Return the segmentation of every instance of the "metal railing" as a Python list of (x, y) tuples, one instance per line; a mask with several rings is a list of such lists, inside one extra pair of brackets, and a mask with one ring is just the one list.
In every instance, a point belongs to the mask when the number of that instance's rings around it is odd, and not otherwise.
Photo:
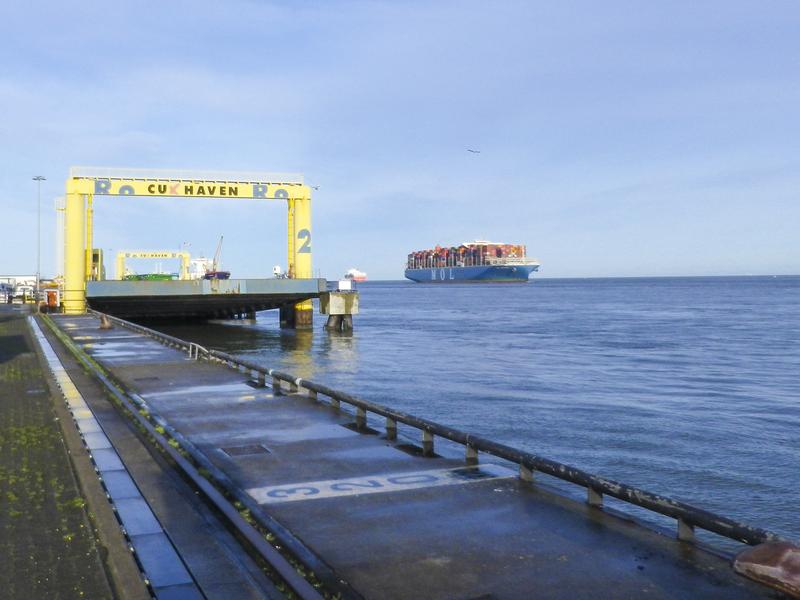
[[(285, 584), (302, 600), (320, 600), (324, 597), (258, 530), (253, 527), (234, 504), (200, 470), (205, 470), (217, 486), (232, 496), (248, 510), (252, 518), (262, 527), (269, 531), (307, 568), (321, 579), (344, 600), (356, 600), (361, 597), (352, 592), (347, 584), (341, 581), (320, 561), (276, 521), (258, 511), (258, 504), (243, 492), (196, 447), (149, 407), (145, 401), (135, 393), (123, 391), (125, 385), (110, 373), (105, 373), (92, 362), (76, 354), (80, 361), (148, 434), (150, 438), (166, 453), (206, 498), (228, 521)], [(106, 314), (110, 321), (179, 349), (186, 349), (192, 358), (209, 355), (203, 347)], [(80, 352), (68, 336), (45, 318), (56, 335), (67, 347)], [(177, 441), (181, 450), (174, 447), (161, 433), (167, 433), (171, 439)], [(181, 449), (194, 461), (196, 465), (183, 456)], [(99, 315), (104, 314), (88, 309), (89, 314)]]
[(193, 346), (203, 350), (193, 356), (223, 363), (235, 369), (249, 371), (263, 387), (269, 377), (275, 393), (283, 393), (282, 382), (287, 384), (289, 393), (304, 393), (316, 399), (320, 394), (327, 397), (336, 409), (344, 403), (355, 408), (356, 427), (365, 430), (369, 413), (384, 417), (387, 439), (396, 439), (398, 423), (420, 430), (423, 455), (432, 455), (436, 436), (464, 446), (465, 460), (469, 463), (476, 463), (481, 452), (519, 465), (519, 478), (532, 482), (535, 473), (540, 472), (586, 489), (586, 501), (591, 506), (602, 507), (604, 495), (676, 520), (678, 539), (691, 542), (695, 541), (695, 527), (749, 545), (755, 545), (769, 541), (791, 541), (775, 533), (740, 522), (665, 496), (653, 493), (587, 472), (583, 470), (432, 421), (389, 408), (305, 379), (300, 378), (215, 350), (209, 350), (162, 333), (112, 317), (108, 317), (113, 321), (161, 341), (174, 347), (181, 347), (190, 351)]

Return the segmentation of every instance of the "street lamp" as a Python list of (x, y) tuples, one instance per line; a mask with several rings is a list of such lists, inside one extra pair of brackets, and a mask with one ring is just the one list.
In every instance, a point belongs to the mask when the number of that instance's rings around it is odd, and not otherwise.
[(37, 182), (37, 258), (36, 281), (36, 289), (34, 301), (38, 308), (38, 304), (40, 295), (40, 265), (41, 243), (41, 182), (46, 180), (45, 176), (37, 175), (31, 179)]

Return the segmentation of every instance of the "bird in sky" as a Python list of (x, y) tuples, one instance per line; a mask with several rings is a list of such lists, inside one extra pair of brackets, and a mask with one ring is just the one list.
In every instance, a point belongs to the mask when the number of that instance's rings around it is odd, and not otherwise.
[(468, 152), (477, 154), (480, 153), (480, 150), (478, 150), (467, 148), (467, 150)]

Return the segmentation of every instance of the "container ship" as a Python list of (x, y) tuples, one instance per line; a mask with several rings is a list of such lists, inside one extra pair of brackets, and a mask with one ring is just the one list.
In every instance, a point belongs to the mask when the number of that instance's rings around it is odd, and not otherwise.
[(456, 247), (441, 247), (409, 253), (404, 277), (422, 283), (506, 282), (527, 282), (531, 273), (538, 270), (540, 263), (534, 259), (526, 258), (526, 246), (476, 240), (478, 241), (464, 243)]

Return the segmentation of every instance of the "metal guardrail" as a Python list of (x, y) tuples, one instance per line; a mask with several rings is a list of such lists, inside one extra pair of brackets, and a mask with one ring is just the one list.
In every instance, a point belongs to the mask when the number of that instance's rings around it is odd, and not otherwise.
[(677, 539), (690, 542), (695, 541), (695, 528), (699, 528), (736, 541), (751, 545), (772, 541), (790, 541), (776, 533), (739, 522), (673, 499), (595, 475), (574, 467), (502, 444), (488, 439), (374, 403), (314, 382), (295, 377), (219, 351), (206, 349), (162, 333), (113, 317), (108, 317), (113, 321), (175, 347), (184, 348), (191, 352), (193, 347), (198, 348), (192, 356), (225, 363), (239, 370), (243, 368), (255, 373), (260, 385), (266, 385), (266, 377), (270, 378), (275, 393), (282, 393), (282, 382), (287, 383), (289, 393), (305, 391), (315, 399), (320, 394), (328, 397), (334, 407), (339, 408), (344, 403), (354, 407), (357, 427), (365, 429), (369, 412), (386, 418), (386, 438), (396, 439), (398, 422), (421, 431), (423, 455), (433, 455), (434, 437), (438, 436), (464, 446), (466, 462), (476, 463), (481, 452), (518, 464), (520, 479), (531, 481), (537, 471), (585, 488), (587, 492), (587, 504), (601, 508), (604, 494), (677, 521)]
[[(299, 560), (318, 575), (327, 569), (323, 566), (275, 522), (258, 514), (256, 502), (240, 493), (237, 487), (190, 442), (159, 416), (137, 395), (122, 392), (122, 384), (111, 375), (104, 373), (95, 365), (79, 356), (81, 362), (104, 386), (173, 461), (179, 468), (220, 512), (236, 530), (299, 598), (303, 600), (320, 600), (323, 596), (303, 577), (295, 569), (239, 512), (235, 506), (188, 460), (159, 433), (156, 427), (161, 427), (203, 469), (209, 472), (216, 483), (242, 503), (259, 524), (273, 532), (286, 547), (290, 548)], [(208, 351), (200, 346), (106, 314), (110, 321), (153, 338), (169, 346), (187, 350), (193, 358), (208, 356)], [(328, 574), (327, 583), (341, 584), (332, 586), (342, 599), (354, 599), (361, 598)], [(69, 347), (75, 345), (61, 330), (53, 329), (57, 336)], [(104, 314), (88, 309), (89, 314), (99, 315)]]

